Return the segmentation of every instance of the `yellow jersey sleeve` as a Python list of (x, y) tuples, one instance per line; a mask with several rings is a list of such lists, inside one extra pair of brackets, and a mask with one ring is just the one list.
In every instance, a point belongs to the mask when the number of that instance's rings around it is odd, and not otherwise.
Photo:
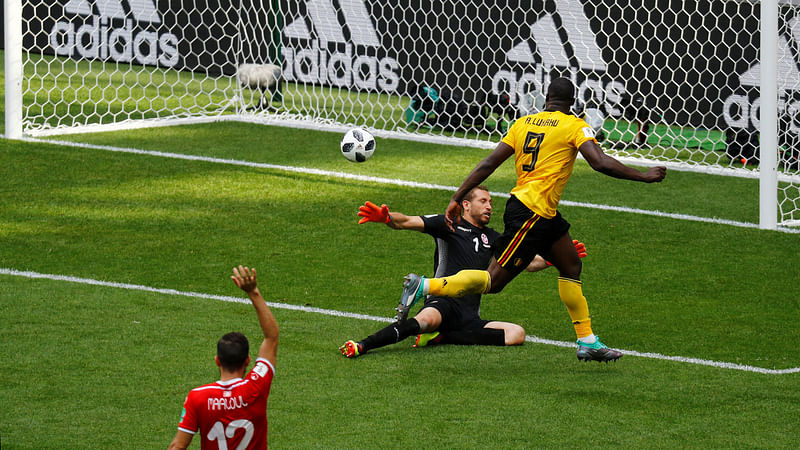
[(514, 148), (517, 183), (511, 193), (530, 209), (545, 218), (552, 218), (555, 214), (565, 185), (571, 174), (579, 147), (587, 141), (595, 139), (593, 130), (584, 120), (558, 111), (552, 112), (545, 111), (518, 119), (512, 126), (502, 141)]

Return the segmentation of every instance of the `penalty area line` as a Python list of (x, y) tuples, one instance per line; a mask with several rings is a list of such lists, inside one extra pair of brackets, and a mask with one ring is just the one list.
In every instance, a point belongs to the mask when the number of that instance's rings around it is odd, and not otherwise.
[[(63, 275), (47, 274), (29, 271), (21, 271), (5, 268), (0, 268), (0, 275), (14, 276), (32, 279), (42, 279), (130, 290), (221, 301), (234, 303), (251, 304), (250, 300), (244, 298), (177, 290), (124, 283), (111, 282)], [(620, 349), (627, 356), (632, 356), (707, 366), (718, 368), (773, 375), (800, 373), (800, 367), (784, 369), (768, 369), (759, 367), (687, 357), (663, 355), (656, 353), (642, 352)], [(389, 323), (393, 322), (392, 318), (353, 313), (334, 310), (283, 303), (266, 302), (272, 308), (314, 313), (337, 317), (350, 318)], [(575, 344), (571, 342), (559, 341), (540, 338), (529, 334), (524, 341), (528, 342), (570, 348), (575, 348)]]

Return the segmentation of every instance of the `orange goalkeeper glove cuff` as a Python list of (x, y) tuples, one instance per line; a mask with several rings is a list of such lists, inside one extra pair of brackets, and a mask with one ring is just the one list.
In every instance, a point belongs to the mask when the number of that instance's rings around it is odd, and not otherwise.
[(368, 222), (374, 222), (387, 223), (391, 221), (388, 205), (383, 204), (379, 207), (371, 202), (367, 200), (364, 205), (359, 208), (358, 216), (362, 218), (357, 223), (362, 224)]

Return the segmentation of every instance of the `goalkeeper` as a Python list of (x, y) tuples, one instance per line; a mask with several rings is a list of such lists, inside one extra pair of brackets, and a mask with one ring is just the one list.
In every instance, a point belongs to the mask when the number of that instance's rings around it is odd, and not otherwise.
[[(483, 320), (479, 315), (481, 294), (473, 294), (460, 298), (437, 297), (431, 296), (425, 299), (423, 307), (414, 318), (407, 319), (409, 307), (398, 306), (397, 321), (360, 341), (349, 340), (340, 347), (341, 354), (349, 358), (360, 356), (370, 350), (399, 342), (411, 336), (418, 335), (414, 347), (439, 344), (480, 345), (521, 345), (525, 340), (525, 331), (520, 325), (506, 322)], [(462, 199), (463, 214), (461, 224), (450, 231), (445, 221), (444, 215), (410, 216), (395, 212), (390, 213), (387, 206), (378, 207), (370, 202), (361, 207), (358, 215), (362, 217), (359, 223), (374, 222), (386, 223), (390, 228), (419, 231), (431, 235), (436, 243), (434, 270), (437, 275), (445, 276), (453, 274), (463, 269), (487, 269), (492, 255), (492, 243), (500, 234), (488, 226), (492, 211), (491, 197), (485, 186), (476, 186)], [(526, 270), (533, 272), (549, 267), (543, 258), (537, 257), (529, 265)], [(584, 244), (575, 241), (576, 248), (581, 256), (586, 256)]]

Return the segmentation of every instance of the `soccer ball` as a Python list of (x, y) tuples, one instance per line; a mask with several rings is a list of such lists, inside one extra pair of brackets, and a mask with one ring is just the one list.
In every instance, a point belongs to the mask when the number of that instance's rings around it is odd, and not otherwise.
[(341, 142), (341, 152), (347, 159), (353, 162), (364, 162), (372, 156), (375, 148), (375, 141), (373, 136), (368, 132), (359, 128), (355, 128), (346, 132)]

